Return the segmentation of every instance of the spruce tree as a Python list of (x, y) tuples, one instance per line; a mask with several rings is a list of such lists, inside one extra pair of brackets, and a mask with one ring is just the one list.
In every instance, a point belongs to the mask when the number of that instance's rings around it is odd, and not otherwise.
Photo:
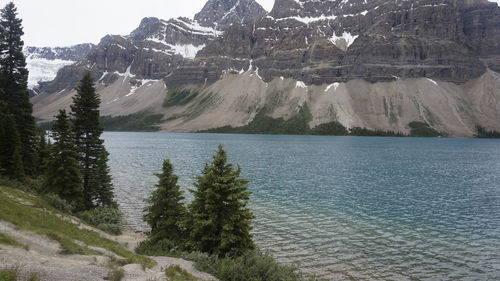
[(227, 163), (227, 156), (220, 144), (211, 164), (206, 164), (201, 176), (197, 177), (195, 184), (197, 190), (190, 190), (195, 198), (189, 206), (189, 218), (186, 225), (190, 227), (190, 244), (194, 249), (223, 257), (227, 255), (234, 256), (240, 255), (246, 251), (254, 248), (251, 233), (251, 220), (255, 217), (247, 206), (250, 194), (248, 190), (248, 180), (240, 178), (241, 168), (234, 169), (232, 164)]
[(90, 209), (99, 206), (115, 207), (116, 203), (113, 199), (113, 188), (107, 164), (107, 160), (108, 154), (100, 137), (103, 131), (99, 121), (99, 110), (100, 100), (96, 93), (93, 79), (88, 71), (82, 79), (77, 89), (77, 93), (73, 99), (73, 104), (71, 105), (74, 136), (79, 155), (79, 160), (83, 182), (83, 188), (85, 208)]
[(182, 202), (184, 198), (177, 182), (179, 177), (173, 173), (173, 167), (169, 160), (165, 160), (162, 169), (162, 174), (155, 174), (159, 179), (159, 183), (155, 185), (156, 189), (152, 192), (150, 196), (146, 201), (148, 205), (144, 210), (145, 214), (143, 218), (151, 228), (151, 232), (150, 237), (153, 241), (158, 240), (167, 239), (172, 241), (181, 242), (184, 238), (184, 232), (181, 225), (184, 219), (186, 211)]
[(75, 147), (73, 135), (71, 131), (69, 117), (64, 110), (60, 110), (52, 127), (52, 131), (51, 136), (54, 141), (50, 158), (47, 164), (47, 168), (46, 177), (43, 186), (44, 192), (57, 194), (63, 199), (71, 203), (78, 209), (83, 209), (83, 190), (81, 182), (81, 175), (78, 160), (78, 154)]
[(14, 179), (22, 180), (24, 177), (24, 172), (22, 160), (20, 152), (21, 150), (21, 144), (19, 135), (16, 126), (14, 116), (8, 112), (6, 103), (0, 100), (0, 174), (8, 177)]
[(20, 38), (24, 34), (22, 26), (22, 20), (17, 17), (17, 9), (11, 1), (1, 10), (0, 27), (0, 87), (4, 92), (0, 99), (6, 101), (9, 112), (14, 116), (16, 126), (20, 139), (21, 146), (19, 152), (23, 162), (23, 168), (28, 175), (33, 175), (35, 170), (35, 163), (36, 153), (34, 144), (35, 140), (35, 121), (32, 115), (32, 105), (29, 99), (29, 93), (27, 87), (28, 71), (26, 68), (25, 58), (22, 52), (24, 43)]
[(39, 129), (37, 136), (38, 134), (38, 139), (36, 147), (37, 153), (37, 175), (41, 175), (45, 174), (46, 170), (47, 163), (50, 157), (50, 144), (48, 143), (46, 135), (44, 130), (40, 128)]
[(94, 177), (90, 178), (92, 179), (91, 185), (96, 192), (94, 194), (94, 202), (96, 206), (105, 206), (113, 208), (119, 207), (114, 199), (114, 195), (112, 181), (108, 164), (108, 158), (109, 154), (102, 145), (97, 158), (96, 163)]

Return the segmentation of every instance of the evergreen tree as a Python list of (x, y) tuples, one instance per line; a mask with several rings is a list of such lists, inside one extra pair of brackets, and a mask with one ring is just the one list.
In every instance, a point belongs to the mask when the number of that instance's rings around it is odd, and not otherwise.
[(189, 206), (189, 218), (186, 225), (190, 227), (190, 244), (194, 249), (223, 257), (227, 255), (235, 256), (240, 255), (247, 250), (255, 248), (250, 232), (252, 220), (254, 216), (247, 206), (249, 198), (248, 180), (240, 178), (241, 168), (234, 169), (232, 164), (227, 164), (227, 155), (220, 144), (218, 150), (213, 157), (213, 162), (209, 165), (207, 164), (195, 182), (196, 190), (190, 190), (194, 195), (194, 199)]
[(9, 112), (14, 116), (16, 126), (20, 139), (21, 146), (19, 151), (23, 162), (23, 168), (27, 174), (33, 175), (35, 168), (35, 161), (36, 153), (34, 145), (35, 139), (35, 121), (32, 115), (32, 105), (29, 99), (29, 93), (27, 87), (28, 72), (26, 68), (25, 58), (22, 52), (24, 43), (21, 39), (23, 32), (21, 19), (17, 18), (17, 9), (11, 1), (1, 10), (0, 29), (0, 86), (4, 91), (0, 99), (6, 101)]
[(57, 120), (53, 123), (51, 136), (54, 141), (51, 156), (47, 164), (46, 178), (43, 187), (44, 192), (57, 194), (63, 199), (73, 204), (78, 209), (82, 209), (83, 205), (83, 190), (81, 182), (81, 175), (78, 160), (78, 154), (75, 147), (74, 140), (70, 127), (69, 117), (64, 110), (60, 110), (59, 114), (56, 116)]
[(8, 112), (6, 103), (0, 100), (0, 175), (4, 175), (14, 179), (22, 180), (24, 177), (24, 172), (22, 160), (20, 152), (21, 148), (21, 143), (13, 115)]
[(71, 107), (73, 119), (72, 120), (76, 146), (77, 146), (83, 182), (83, 188), (85, 208), (90, 209), (99, 206), (116, 206), (116, 202), (113, 199), (113, 188), (107, 164), (107, 160), (108, 154), (100, 137), (103, 131), (99, 121), (99, 110), (100, 100), (96, 93), (93, 79), (88, 71), (80, 82), (77, 88), (77, 93), (73, 100)]
[(105, 206), (115, 208), (119, 207), (114, 199), (112, 180), (110, 173), (110, 170), (108, 164), (108, 158), (109, 154), (102, 145), (96, 161), (95, 172), (94, 176), (90, 185), (94, 187), (93, 189), (97, 191), (94, 194), (94, 199), (95, 205), (100, 206)]
[(42, 128), (39, 128), (37, 146), (36, 144), (37, 158), (36, 156), (37, 162), (37, 175), (41, 175), (45, 174), (46, 170), (47, 163), (50, 157), (50, 144), (48, 143), (47, 138), (45, 132)]
[(144, 210), (145, 214), (143, 218), (149, 225), (151, 228), (151, 233), (150, 238), (153, 240), (167, 239), (173, 241), (180, 241), (184, 239), (184, 232), (181, 224), (184, 219), (186, 211), (182, 202), (184, 198), (177, 182), (179, 177), (173, 173), (173, 167), (169, 160), (165, 160), (162, 169), (162, 174), (156, 174), (160, 181), (155, 186), (156, 188), (147, 200), (148, 205)]

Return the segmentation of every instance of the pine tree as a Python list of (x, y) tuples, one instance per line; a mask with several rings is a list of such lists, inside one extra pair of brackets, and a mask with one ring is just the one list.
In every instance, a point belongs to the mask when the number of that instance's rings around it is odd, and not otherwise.
[(182, 202), (184, 198), (177, 182), (179, 177), (173, 173), (173, 167), (169, 160), (165, 160), (162, 169), (162, 174), (156, 174), (160, 181), (155, 186), (156, 188), (147, 200), (148, 205), (144, 210), (145, 214), (143, 218), (151, 228), (151, 233), (150, 238), (153, 240), (167, 239), (173, 241), (180, 241), (184, 239), (184, 232), (181, 224), (184, 219), (186, 212), (185, 208)]
[(83, 182), (83, 188), (85, 208), (90, 209), (99, 206), (107, 206), (112, 207), (117, 205), (113, 198), (113, 188), (107, 164), (107, 160), (108, 154), (100, 137), (103, 131), (99, 121), (99, 110), (100, 100), (96, 93), (93, 79), (88, 71), (82, 79), (77, 89), (77, 93), (73, 100), (71, 107), (73, 119), (72, 120), (76, 146), (77, 146)]
[(227, 155), (221, 144), (213, 158), (213, 162), (209, 165), (207, 164), (195, 182), (196, 190), (190, 190), (195, 198), (189, 206), (189, 218), (186, 225), (190, 227), (190, 245), (198, 250), (223, 257), (227, 255), (236, 256), (240, 255), (246, 251), (254, 248), (254, 244), (250, 233), (252, 220), (254, 216), (247, 206), (250, 194), (248, 190), (248, 180), (240, 178), (241, 168), (234, 169), (232, 164), (227, 164)]
[(9, 111), (14, 117), (21, 144), (20, 153), (23, 163), (23, 168), (28, 175), (34, 175), (36, 153), (34, 145), (35, 139), (35, 121), (32, 115), (32, 105), (29, 99), (29, 93), (27, 87), (28, 72), (26, 68), (25, 58), (22, 52), (24, 43), (20, 38), (24, 34), (22, 26), (22, 20), (17, 17), (17, 9), (11, 1), (1, 10), (0, 29), (0, 88), (4, 89), (4, 94), (0, 98), (6, 102)]
[(4, 175), (14, 179), (22, 180), (24, 177), (24, 172), (22, 160), (20, 152), (21, 148), (21, 143), (13, 115), (8, 112), (6, 103), (0, 100), (0, 175)]
[(83, 205), (83, 190), (81, 182), (81, 175), (78, 160), (78, 154), (75, 147), (74, 140), (70, 127), (69, 117), (64, 110), (60, 110), (59, 114), (55, 117), (58, 119), (53, 123), (51, 136), (54, 141), (52, 148), (51, 156), (47, 164), (46, 178), (43, 185), (44, 192), (57, 194), (63, 199), (71, 203), (78, 209), (82, 209)]

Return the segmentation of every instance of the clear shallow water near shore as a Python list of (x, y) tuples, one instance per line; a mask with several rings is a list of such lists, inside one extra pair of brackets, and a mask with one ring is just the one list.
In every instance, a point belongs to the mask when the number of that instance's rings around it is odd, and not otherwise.
[(252, 196), (250, 206), (256, 217), (254, 224), (254, 239), (261, 248), (269, 251), (281, 262), (299, 263), (303, 271), (316, 274), (330, 280), (361, 279), (396, 280), (500, 280), (500, 140), (296, 136), (193, 134), (165, 133), (117, 133), (106, 132), (103, 136), (110, 155), (110, 164), (116, 193), (120, 206), (128, 218), (128, 224), (138, 230), (145, 229), (141, 218), (144, 198), (148, 196), (158, 179), (153, 174), (159, 172), (164, 159), (169, 158), (174, 165), (181, 188), (192, 188), (192, 183), (205, 164), (209, 162), (219, 143), (224, 144), (231, 162), (240, 164), (245, 178), (251, 181)]

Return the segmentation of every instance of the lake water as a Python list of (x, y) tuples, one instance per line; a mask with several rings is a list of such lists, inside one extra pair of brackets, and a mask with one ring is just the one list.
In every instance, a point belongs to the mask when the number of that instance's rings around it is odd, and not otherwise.
[(195, 176), (199, 175), (205, 163), (209, 162), (219, 143), (224, 145), (230, 161), (241, 165), (243, 176), (251, 181), (252, 194), (250, 206), (256, 217), (254, 221), (254, 239), (262, 249), (270, 251), (280, 262), (298, 263), (304, 272), (313, 273), (331, 280), (500, 280), (500, 140), (351, 137), (193, 134), (169, 133), (116, 133), (106, 132), (103, 136), (110, 155), (110, 164), (117, 198), (128, 219), (127, 224), (141, 231), (146, 227), (141, 220), (144, 197), (148, 196), (158, 179), (152, 174), (160, 172), (163, 160), (169, 157), (179, 177), (179, 185), (185, 189), (192, 187)]

